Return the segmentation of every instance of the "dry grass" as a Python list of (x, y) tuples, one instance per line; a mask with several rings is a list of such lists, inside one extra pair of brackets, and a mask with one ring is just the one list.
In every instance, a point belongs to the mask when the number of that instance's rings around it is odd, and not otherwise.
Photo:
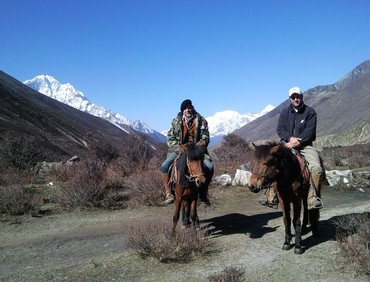
[(324, 147), (321, 153), (325, 165), (329, 167), (343, 167), (354, 168), (370, 166), (370, 143), (366, 144), (361, 144), (349, 146), (341, 147), (343, 146), (331, 147)]
[(185, 262), (189, 261), (195, 257), (204, 255), (207, 247), (206, 233), (203, 231), (197, 231), (191, 228), (178, 231), (172, 232), (172, 224), (164, 223), (149, 223), (130, 228), (126, 231), (125, 240), (126, 246), (130, 248), (143, 258), (153, 257), (157, 259), (161, 262)]
[(336, 240), (340, 253), (340, 260), (343, 267), (349, 267), (354, 269), (359, 274), (370, 275), (370, 213), (365, 213), (363, 214), (354, 214), (343, 216), (336, 220), (337, 229), (336, 236)]
[(212, 282), (234, 282), (245, 281), (245, 269), (242, 267), (225, 266), (223, 270), (220, 273), (208, 276), (208, 280)]

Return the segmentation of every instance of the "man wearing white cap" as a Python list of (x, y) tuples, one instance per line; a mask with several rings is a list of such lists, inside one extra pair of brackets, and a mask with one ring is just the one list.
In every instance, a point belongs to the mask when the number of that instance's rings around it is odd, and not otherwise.
[(316, 133), (317, 115), (314, 109), (304, 104), (302, 90), (298, 87), (294, 87), (289, 90), (289, 97), (290, 105), (281, 112), (277, 127), (277, 132), (282, 141), (285, 142), (285, 147), (297, 149), (304, 157), (308, 164), (308, 168), (310, 173), (310, 186), (308, 194), (308, 209), (318, 209), (322, 208), (323, 204), (320, 198), (317, 196), (320, 191), (320, 183), (323, 170), (318, 151), (311, 145), (316, 138)]

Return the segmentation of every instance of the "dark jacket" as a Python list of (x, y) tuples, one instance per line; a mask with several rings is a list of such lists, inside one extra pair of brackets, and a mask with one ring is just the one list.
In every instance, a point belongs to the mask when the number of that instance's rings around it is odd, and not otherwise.
[[(182, 116), (181, 111), (172, 121), (170, 130), (168, 131), (167, 138), (167, 143), (170, 152), (175, 152), (179, 153), (181, 150), (181, 145), (186, 143), (186, 140), (183, 140)], [(194, 115), (193, 122), (195, 125), (195, 131), (194, 140), (197, 144), (202, 146), (206, 149), (210, 141), (210, 137), (207, 120), (198, 113), (196, 112), (192, 115)]]
[(297, 137), (302, 139), (300, 142), (302, 147), (309, 145), (313, 146), (312, 143), (316, 138), (316, 133), (317, 115), (314, 109), (302, 103), (301, 107), (298, 110), (298, 112), (295, 111), (292, 105), (282, 111), (279, 117), (277, 128), (277, 132), (282, 141), (289, 142), (290, 137)]

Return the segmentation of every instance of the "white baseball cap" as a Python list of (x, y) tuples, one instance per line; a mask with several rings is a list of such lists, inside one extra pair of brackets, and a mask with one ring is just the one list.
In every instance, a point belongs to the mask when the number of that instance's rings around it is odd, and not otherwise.
[(294, 88), (290, 88), (289, 91), (289, 96), (290, 98), (293, 94), (297, 94), (302, 95), (302, 92), (300, 88), (298, 87), (292, 87)]

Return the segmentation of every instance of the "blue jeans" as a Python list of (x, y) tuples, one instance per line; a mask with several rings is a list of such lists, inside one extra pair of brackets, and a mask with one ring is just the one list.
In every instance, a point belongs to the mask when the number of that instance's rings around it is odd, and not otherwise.
[[(173, 152), (167, 154), (167, 159), (162, 163), (161, 168), (161, 172), (164, 173), (168, 173), (170, 167), (172, 163), (173, 163), (177, 156), (177, 153)], [(214, 168), (214, 166), (210, 158), (206, 153), (204, 160), (204, 164), (208, 171), (209, 171), (213, 172)]]

